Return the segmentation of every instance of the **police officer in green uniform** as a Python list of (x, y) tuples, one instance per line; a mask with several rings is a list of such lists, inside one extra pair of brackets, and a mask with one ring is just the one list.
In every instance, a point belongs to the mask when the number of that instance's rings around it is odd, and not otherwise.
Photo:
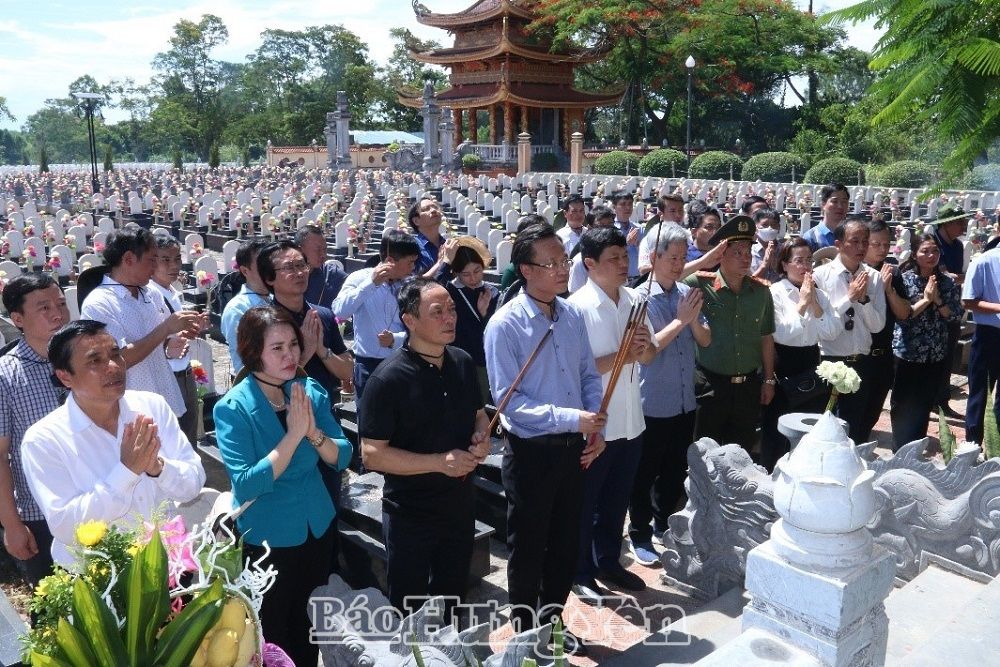
[(698, 365), (712, 388), (712, 395), (702, 400), (696, 419), (696, 437), (710, 437), (720, 443), (738, 443), (749, 451), (755, 444), (761, 417), (761, 406), (771, 403), (777, 381), (774, 373), (775, 353), (773, 334), (775, 329), (772, 297), (766, 282), (750, 277), (751, 249), (756, 229), (751, 217), (739, 215), (727, 222), (709, 241), (713, 247), (726, 239), (727, 245), (717, 272), (699, 271), (685, 280), (686, 284), (700, 289), (704, 297), (703, 312), (712, 331), (712, 341), (708, 347), (698, 349)]

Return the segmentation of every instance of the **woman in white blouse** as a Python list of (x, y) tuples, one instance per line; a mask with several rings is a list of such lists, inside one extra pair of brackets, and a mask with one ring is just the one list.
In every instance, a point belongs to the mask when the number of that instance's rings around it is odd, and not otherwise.
[[(801, 378), (806, 389), (810, 386), (810, 378), (802, 375), (815, 370), (820, 361), (819, 340), (833, 338), (838, 334), (838, 324), (827, 297), (816, 285), (812, 277), (812, 253), (805, 239), (797, 238), (783, 245), (779, 263), (779, 273), (784, 277), (770, 287), (774, 304), (776, 363), (776, 373), (780, 380), (786, 378)], [(789, 441), (777, 431), (778, 417), (790, 412), (820, 412), (826, 400), (825, 393), (806, 400), (798, 390), (791, 396), (782, 385), (764, 413), (761, 463), (771, 470), (780, 457), (789, 450)]]

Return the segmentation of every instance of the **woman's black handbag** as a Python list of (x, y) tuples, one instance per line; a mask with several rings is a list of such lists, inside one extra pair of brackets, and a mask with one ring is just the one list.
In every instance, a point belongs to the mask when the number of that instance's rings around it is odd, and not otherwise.
[(779, 385), (789, 404), (793, 408), (829, 393), (830, 387), (818, 376), (814, 370), (809, 370), (787, 377), (778, 378)]

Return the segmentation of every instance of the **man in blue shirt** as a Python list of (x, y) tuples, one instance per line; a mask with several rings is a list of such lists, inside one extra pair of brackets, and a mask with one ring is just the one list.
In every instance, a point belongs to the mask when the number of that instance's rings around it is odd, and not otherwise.
[(847, 188), (841, 183), (832, 183), (823, 187), (821, 191), (822, 214), (823, 218), (819, 223), (802, 234), (813, 252), (825, 247), (831, 247), (835, 245), (834, 231), (844, 220), (847, 215), (850, 197)]
[(256, 267), (257, 255), (266, 242), (258, 239), (243, 242), (238, 248), (235, 258), (237, 268), (242, 274), (246, 281), (237, 294), (226, 304), (221, 317), (221, 333), (227, 343), (232, 364), (231, 374), (234, 378), (243, 367), (243, 363), (237, 351), (237, 338), (236, 334), (239, 322), (245, 312), (253, 307), (266, 304), (268, 300), (268, 289), (261, 280)]
[(397, 297), (402, 281), (413, 273), (420, 249), (413, 236), (399, 230), (387, 230), (382, 237), (379, 250), (380, 262), (377, 266), (356, 271), (349, 275), (333, 305), (333, 310), (339, 318), (352, 317), (354, 326), (354, 348), (355, 362), (353, 379), (356, 399), (359, 403), (368, 377), (392, 351), (401, 348), (405, 339), (405, 330), (399, 315)]
[(302, 227), (296, 232), (295, 240), (310, 267), (305, 299), (310, 303), (329, 308), (339, 292), (347, 276), (339, 262), (327, 261), (327, 249), (326, 240), (320, 227), (310, 224)]
[[(969, 362), (969, 394), (965, 423), (966, 441), (981, 443), (983, 439), (983, 427), (987, 393), (1000, 375), (1000, 248), (995, 248), (978, 257), (969, 267), (969, 274), (963, 285), (962, 294), (963, 306), (972, 311), (976, 328), (973, 336)], [(994, 409), (1000, 422), (1000, 402), (995, 402)]]
[(630, 221), (633, 211), (633, 194), (622, 191), (618, 191), (612, 194), (610, 198), (615, 214), (615, 220), (613, 224), (626, 238), (626, 248), (629, 260), (628, 278), (635, 278), (639, 276), (639, 245), (644, 235), (644, 226)]
[[(500, 309), (488, 323), (485, 334), (486, 361), (493, 397), (504, 398), (535, 348), (540, 351), (518, 385), (514, 389), (500, 419), (508, 434), (502, 477), (508, 503), (508, 581), (512, 623), (519, 632), (562, 612), (572, 585), (578, 548), (583, 487), (583, 472), (605, 448), (602, 431), (608, 416), (599, 412), (603, 392), (581, 311), (558, 296), (567, 290), (570, 263), (562, 243), (550, 224), (529, 226), (519, 233), (512, 250), (512, 261), (525, 285), (524, 290)], [(567, 648), (584, 650), (567, 632)], [(537, 347), (551, 328), (551, 337)]]

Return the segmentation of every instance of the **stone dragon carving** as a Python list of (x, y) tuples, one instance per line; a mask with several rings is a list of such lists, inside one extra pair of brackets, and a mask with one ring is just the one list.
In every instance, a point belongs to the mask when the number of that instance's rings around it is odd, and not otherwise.
[[(874, 443), (857, 446), (860, 455), (875, 474), (876, 512), (868, 527), (876, 541), (896, 556), (898, 578), (909, 581), (919, 573), (922, 559), (931, 554), (993, 577), (1000, 573), (1000, 458), (977, 464), (978, 449), (959, 453), (945, 467), (922, 456), (928, 440), (924, 439), (902, 447), (894, 456), (884, 459), (874, 455)], [(666, 550), (661, 556), (666, 580), (693, 595), (711, 599), (729, 587), (743, 584), (747, 551), (768, 539), (774, 521), (773, 480), (762, 467), (756, 465), (739, 445), (720, 445), (705, 437), (688, 447), (687, 505), (670, 517), (663, 541)]]

